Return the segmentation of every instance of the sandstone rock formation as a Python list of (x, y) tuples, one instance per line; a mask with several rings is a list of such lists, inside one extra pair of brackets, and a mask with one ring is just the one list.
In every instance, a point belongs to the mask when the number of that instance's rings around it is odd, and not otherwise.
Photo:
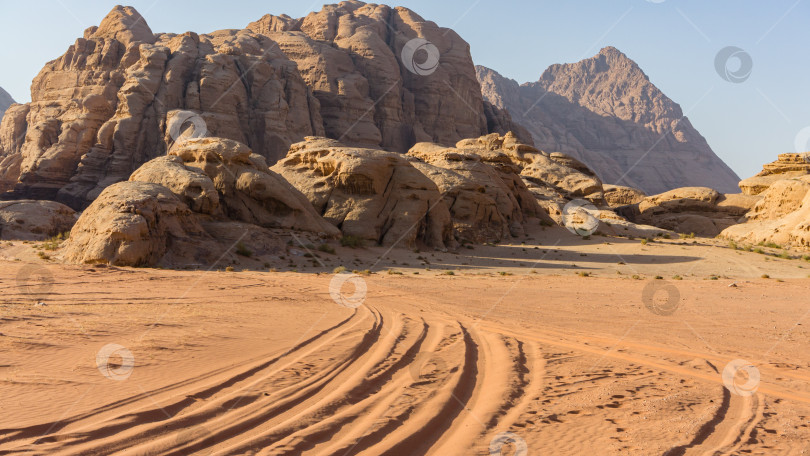
[[(178, 35), (154, 33), (134, 8), (117, 6), (98, 26), (89, 28), (64, 55), (47, 64), (32, 83), (32, 103), (12, 108), (0, 127), (0, 191), (4, 199), (25, 198), (56, 199), (78, 209), (85, 207), (108, 185), (128, 178), (141, 164), (166, 153), (170, 141), (166, 120), (177, 108), (197, 112), (205, 122), (210, 135), (244, 142), (271, 165), (284, 156), (292, 143), (312, 135), (333, 137), (349, 144), (404, 152), (419, 140), (451, 145), (463, 138), (488, 133), (488, 125), (499, 132), (512, 128), (507, 112), (484, 104), (467, 44), (456, 33), (425, 20), (409, 10), (347, 0), (302, 18), (266, 16), (243, 30), (224, 30), (202, 35), (190, 32)], [(424, 56), (417, 52), (413, 61), (403, 61), (403, 47), (416, 38), (428, 40), (438, 53), (439, 62), (429, 75), (409, 71)]]
[(1, 86), (0, 89), (0, 120), (1, 120), (6, 110), (13, 104), (15, 104), (15, 102), (11, 96), (11, 95), (6, 92)]
[(727, 228), (721, 233), (721, 237), (743, 243), (755, 244), (762, 243), (774, 243), (785, 247), (810, 248), (810, 175), (804, 175), (799, 177), (785, 178), (771, 183), (765, 190), (760, 193), (761, 198), (751, 210), (745, 216), (744, 222)]
[(159, 184), (167, 188), (181, 199), (192, 211), (207, 214), (221, 214), (219, 196), (212, 180), (206, 175), (188, 168), (184, 164), (183, 159), (175, 155), (156, 158), (143, 165), (130, 176), (129, 180), (135, 182), (143, 182)]
[(631, 187), (612, 185), (603, 185), (604, 198), (608, 205), (612, 207), (616, 207), (628, 205), (637, 204), (644, 200), (648, 196), (642, 191)]
[[(281, 228), (321, 233), (327, 236), (336, 236), (340, 233), (336, 228), (323, 220), (313, 209), (306, 197), (285, 179), (269, 169), (263, 157), (254, 153), (245, 145), (231, 140), (216, 138), (197, 138), (187, 140), (170, 151), (171, 156), (180, 158), (183, 166), (195, 176), (204, 175), (199, 184), (202, 191), (198, 191), (197, 183), (190, 179), (190, 185), (179, 190), (178, 195), (211, 195), (199, 198), (199, 207), (213, 207), (211, 211), (202, 212), (216, 214), (216, 206), (210, 189), (215, 188), (224, 217), (230, 220), (237, 220), (267, 228)], [(136, 171), (134, 178), (142, 173)], [(191, 207), (198, 206), (196, 202)]]
[(762, 193), (766, 190), (774, 183), (780, 180), (800, 177), (810, 174), (810, 153), (790, 153), (788, 154), (779, 154), (777, 160), (763, 166), (763, 170), (755, 176), (743, 180), (739, 182), (739, 186), (743, 193), (750, 195), (757, 195)]
[[(486, 133), (487, 126), (483, 102), (470, 53), (469, 45), (454, 32), (425, 20), (407, 8), (363, 3), (358, 1), (345, 1), (335, 5), (326, 5), (320, 12), (312, 13), (301, 19), (268, 15), (247, 26), (250, 31), (267, 36), (276, 42), (286, 55), (297, 63), (303, 77), (319, 101), (326, 136), (339, 139), (347, 144), (404, 152), (416, 142), (425, 141), (452, 144), (463, 138), (473, 137)], [(403, 50), (408, 42), (416, 38), (427, 39), (435, 48), (438, 64), (425, 74), (415, 74), (413, 64), (423, 62), (429, 55), (417, 53), (411, 61)]]
[(74, 207), (84, 207), (108, 185), (125, 179), (143, 163), (166, 152), (165, 137), (167, 112), (178, 108), (190, 109), (201, 113), (211, 134), (235, 139), (250, 144), (262, 155), (272, 160), (282, 156), (292, 141), (320, 131), (317, 103), (310, 95), (293, 62), (287, 59), (269, 38), (246, 31), (221, 31), (202, 36), (191, 32), (180, 35), (152, 33), (144, 19), (131, 7), (117, 7), (96, 27), (92, 27), (61, 57), (47, 64), (32, 83), (32, 101), (25, 112), (3, 121), (0, 184), (4, 190), (15, 190), (9, 197), (31, 195), (41, 198), (56, 198)]
[(457, 238), (463, 242), (497, 242), (509, 236), (521, 236), (524, 232), (523, 225), (529, 217), (539, 217), (540, 207), (519, 176), (520, 169), (502, 151), (492, 150), (474, 141), (460, 141), (455, 148), (448, 148), (432, 143), (421, 143), (414, 146), (407, 154), (420, 160), (413, 162), (414, 166), (434, 182), (441, 192), (450, 211)]
[(322, 236), (337, 236), (339, 231), (316, 214), (306, 198), (281, 177), (269, 170), (263, 158), (241, 143), (221, 138), (197, 138), (182, 141), (171, 150), (170, 155), (153, 159), (134, 172), (128, 181), (109, 186), (84, 212), (74, 228), (66, 245), (64, 260), (89, 264), (99, 262), (130, 266), (209, 264), (232, 255), (235, 244), (241, 241), (257, 254), (284, 251), (278, 236), (268, 229), (309, 231)]
[(287, 157), (271, 168), (290, 182), (308, 198), (315, 210), (347, 236), (354, 236), (380, 245), (414, 247), (418, 241), (431, 247), (443, 249), (455, 245), (450, 215), (436, 185), (411, 164), (406, 157), (396, 153), (378, 150), (348, 147), (336, 141), (323, 138), (308, 138), (304, 142), (293, 145)]
[(694, 233), (701, 236), (714, 237), (728, 227), (738, 223), (743, 216), (757, 203), (759, 197), (741, 194), (722, 194), (710, 188), (702, 187), (686, 187), (647, 197), (635, 204), (617, 208), (616, 212), (635, 223), (650, 225), (682, 233)]
[(0, 240), (43, 240), (70, 231), (77, 219), (77, 214), (70, 208), (59, 203), (48, 201), (21, 200), (0, 202)]
[(205, 231), (192, 211), (175, 195), (165, 187), (156, 184), (140, 182), (121, 182), (108, 187), (84, 212), (74, 227), (68, 240), (64, 246), (63, 257), (66, 261), (80, 263), (108, 263), (121, 266), (140, 266), (155, 265), (162, 261), (173, 262), (165, 256), (194, 253), (196, 262), (209, 263), (215, 260), (215, 252), (209, 248), (213, 240)]
[(520, 85), (485, 67), (477, 67), (477, 74), (486, 101), (509, 112), (514, 121), (529, 130), (537, 147), (544, 150), (563, 152), (584, 162), (607, 183), (634, 187), (649, 193), (657, 193), (684, 186), (710, 186), (724, 192), (733, 192), (739, 179), (712, 151), (704, 139), (684, 116), (681, 108), (654, 86), (636, 63), (614, 48), (608, 46), (595, 56), (574, 64), (554, 65), (548, 68), (537, 82)]

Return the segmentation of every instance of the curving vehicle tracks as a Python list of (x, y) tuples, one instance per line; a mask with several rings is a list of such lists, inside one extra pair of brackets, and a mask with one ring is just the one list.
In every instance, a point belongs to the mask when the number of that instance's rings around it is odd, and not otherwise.
[[(28, 426), (0, 429), (0, 454), (31, 455), (289, 455), (455, 455), (488, 454), (497, 448), (497, 437), (507, 431), (525, 442), (529, 454), (575, 455), (580, 454), (734, 455), (741, 454), (803, 454), (798, 442), (784, 440), (776, 429), (781, 416), (789, 412), (805, 418), (810, 410), (810, 376), (793, 368), (763, 363), (763, 382), (752, 396), (733, 395), (723, 384), (719, 373), (730, 359), (712, 352), (630, 340), (583, 330), (503, 324), (437, 308), (438, 297), (409, 297), (406, 304), (396, 289), (379, 286), (377, 298), (358, 308), (342, 321), (282, 350), (257, 355), (245, 361), (165, 385), (81, 413)], [(511, 443), (502, 447), (502, 455), (513, 454)]]

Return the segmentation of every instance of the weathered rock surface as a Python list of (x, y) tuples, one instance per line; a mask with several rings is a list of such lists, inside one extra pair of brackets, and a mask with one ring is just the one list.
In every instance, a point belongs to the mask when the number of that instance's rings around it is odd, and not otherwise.
[(128, 181), (153, 183), (161, 185), (167, 188), (180, 198), (192, 211), (207, 214), (220, 214), (221, 210), (219, 202), (219, 196), (212, 180), (204, 174), (191, 170), (185, 166), (182, 158), (173, 155), (155, 158), (141, 166), (130, 177)]
[(608, 205), (612, 207), (616, 207), (634, 204), (637, 204), (644, 200), (647, 196), (643, 191), (630, 187), (613, 185), (603, 185), (604, 198)]
[(403, 155), (379, 150), (348, 147), (334, 140), (323, 138), (308, 138), (303, 142), (293, 145), (287, 157), (272, 168), (306, 195), (315, 211), (348, 236), (355, 236), (375, 244), (414, 247), (419, 242), (440, 249), (455, 245), (450, 215), (436, 185), (426, 177)]
[(757, 195), (762, 193), (766, 190), (774, 183), (780, 180), (792, 178), (796, 178), (810, 174), (810, 153), (796, 154), (798, 153), (791, 153), (787, 154), (780, 154), (777, 160), (763, 166), (763, 170), (755, 176), (745, 179), (739, 182), (739, 186), (743, 193), (750, 195)]
[(0, 86), (0, 119), (1, 121), (5, 112), (11, 105), (15, 103), (14, 99)]
[(214, 261), (216, 252), (209, 247), (214, 244), (213, 240), (205, 231), (194, 214), (179, 198), (166, 188), (156, 184), (140, 182), (121, 182), (108, 187), (83, 213), (71, 231), (71, 235), (64, 245), (63, 257), (66, 261), (80, 263), (107, 263), (122, 266), (140, 266), (155, 265), (161, 262), (175, 263), (166, 256), (194, 254), (194, 262), (207, 263)]
[(57, 202), (45, 201), (20, 200), (0, 202), (0, 240), (43, 240), (70, 231), (79, 216), (72, 209)]
[(559, 151), (579, 159), (595, 171), (604, 182), (635, 187), (652, 194), (686, 186), (710, 186), (725, 192), (733, 192), (739, 179), (713, 152), (704, 139), (684, 116), (681, 108), (654, 86), (636, 63), (614, 48), (608, 47), (592, 58), (574, 64), (554, 65), (548, 68), (537, 82), (520, 85), (485, 67), (477, 67), (477, 74), (486, 101), (509, 112), (513, 120), (529, 130), (537, 147), (547, 151)]
[(744, 243), (756, 244), (761, 243), (774, 243), (786, 247), (810, 248), (810, 176), (802, 176), (797, 178), (789, 178), (775, 181), (760, 193), (761, 199), (745, 216), (744, 222), (727, 228), (721, 233), (721, 237)]
[(281, 177), (269, 170), (263, 157), (255, 154), (244, 144), (221, 138), (195, 138), (176, 143), (169, 155), (153, 159), (134, 172), (129, 181), (111, 185), (85, 210), (66, 244), (64, 259), (71, 262), (88, 263), (100, 262), (130, 266), (173, 266), (208, 265), (218, 260), (226, 262), (233, 260), (235, 246), (240, 242), (247, 251), (260, 255), (285, 251), (279, 235), (269, 229), (310, 231), (320, 236), (336, 236), (340, 232), (320, 217), (301, 193)]
[[(199, 212), (216, 214), (215, 209), (218, 205), (226, 219), (250, 223), (266, 228), (281, 228), (321, 233), (327, 236), (337, 236), (339, 231), (320, 217), (314, 210), (305, 196), (285, 179), (269, 169), (263, 157), (253, 153), (246, 145), (230, 140), (219, 138), (196, 138), (184, 141), (170, 151), (170, 157), (175, 157), (181, 161), (172, 161), (170, 169), (177, 165), (184, 167), (187, 171), (189, 185), (172, 186), (173, 191), (186, 199), (192, 199), (192, 208), (200, 206)], [(158, 159), (157, 164), (165, 164), (168, 160)], [(139, 169), (133, 176), (145, 175)], [(215, 208), (208, 212), (208, 207)]]
[(412, 164), (428, 177), (438, 186), (449, 208), (457, 238), (463, 242), (495, 242), (509, 236), (518, 236), (524, 233), (524, 224), (532, 217), (544, 217), (544, 213), (520, 176), (521, 167), (513, 161), (527, 149), (534, 151), (530, 146), (520, 144), (512, 134), (501, 138), (497, 133), (476, 139), (461, 140), (453, 149), (431, 143), (416, 144), (407, 154), (417, 159)]
[[(344, 1), (298, 19), (268, 15), (249, 25), (248, 29), (273, 39), (290, 59), (294, 59), (306, 82), (320, 102), (324, 128), (327, 136), (348, 144), (404, 152), (416, 142), (429, 141), (451, 145), (462, 138), (475, 137), (487, 132), (487, 119), (468, 44), (453, 31), (425, 20), (407, 8), (364, 3), (357, 1)], [(402, 52), (407, 42), (416, 38), (428, 39), (438, 53), (438, 65), (428, 74), (420, 75), (409, 69), (413, 64), (426, 62), (427, 55), (417, 52), (412, 61)]]
[(189, 109), (200, 113), (211, 134), (248, 143), (260, 154), (271, 161), (283, 156), (293, 141), (321, 131), (317, 102), (310, 94), (294, 63), (285, 57), (272, 40), (249, 31), (221, 31), (201, 36), (191, 32), (180, 35), (152, 33), (144, 19), (133, 8), (117, 7), (98, 26), (88, 29), (63, 56), (47, 64), (32, 83), (32, 102), (0, 128), (0, 188), (13, 191), (6, 199), (29, 195), (39, 198), (55, 198), (76, 208), (84, 207), (108, 185), (125, 179), (144, 162), (166, 153), (165, 133), (167, 113), (175, 109)]
[(701, 236), (714, 237), (726, 228), (735, 224), (757, 203), (759, 197), (741, 194), (722, 194), (710, 188), (704, 187), (686, 187), (647, 197), (638, 203), (617, 208), (616, 212), (634, 223), (650, 225), (682, 233), (694, 233)]
[[(198, 112), (211, 135), (241, 141), (272, 164), (284, 156), (291, 144), (311, 135), (328, 136), (350, 144), (403, 152), (420, 140), (449, 144), (486, 133), (489, 119), (498, 131), (510, 128), (508, 113), (484, 105), (467, 43), (454, 32), (429, 22), (407, 9), (350, 1), (331, 6), (300, 19), (266, 16), (243, 30), (226, 30), (203, 34), (155, 34), (133, 7), (115, 7), (99, 26), (89, 28), (64, 55), (47, 64), (32, 83), (32, 102), (14, 111), (11, 119), (0, 126), (0, 191), (4, 199), (31, 197), (57, 199), (77, 209), (85, 207), (108, 185), (125, 179), (142, 164), (167, 152), (167, 116), (176, 109)], [(419, 75), (407, 69), (424, 56), (417, 51), (414, 62), (401, 59), (404, 46), (414, 38), (428, 39), (439, 53), (439, 63), (430, 74)]]

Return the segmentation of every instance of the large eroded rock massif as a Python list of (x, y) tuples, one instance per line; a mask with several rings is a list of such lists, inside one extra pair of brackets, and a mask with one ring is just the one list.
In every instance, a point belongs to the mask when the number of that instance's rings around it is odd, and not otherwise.
[[(96, 27), (91, 27), (62, 56), (46, 64), (31, 86), (32, 103), (12, 106), (0, 125), (0, 191), (4, 199), (24, 198), (55, 199), (78, 209), (88, 206), (108, 185), (124, 180), (143, 163), (166, 153), (171, 143), (167, 119), (178, 109), (193, 111), (203, 119), (209, 135), (242, 142), (272, 165), (285, 156), (290, 145), (309, 136), (328, 136), (349, 145), (379, 148), (404, 153), (416, 142), (427, 141), (451, 145), (461, 139), (487, 133), (490, 126), (499, 131), (510, 128), (509, 115), (483, 102), (468, 44), (450, 29), (442, 28), (407, 9), (347, 1), (296, 20), (287, 16), (266, 16), (242, 30), (224, 30), (201, 35), (191, 32), (180, 34), (153, 33), (141, 15), (131, 7), (117, 7)], [(429, 40), (438, 52), (438, 62), (426, 72), (413, 71), (422, 54), (403, 60), (403, 51), (413, 39)]]

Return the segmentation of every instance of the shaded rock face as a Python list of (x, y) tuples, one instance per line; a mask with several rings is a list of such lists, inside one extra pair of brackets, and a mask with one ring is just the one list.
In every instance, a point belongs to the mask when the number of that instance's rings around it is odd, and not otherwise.
[(272, 168), (305, 194), (316, 211), (347, 236), (355, 236), (375, 244), (413, 248), (420, 243), (440, 249), (455, 245), (450, 215), (436, 185), (400, 154), (371, 149), (349, 148), (336, 141), (323, 138), (308, 138), (307, 141), (293, 145), (287, 157)]
[(520, 177), (521, 167), (515, 163), (524, 151), (537, 151), (527, 145), (520, 144), (512, 134), (501, 138), (497, 133), (475, 139), (462, 140), (453, 149), (430, 143), (418, 143), (407, 154), (417, 160), (412, 164), (434, 182), (441, 192), (450, 211), (457, 239), (462, 242), (496, 242), (510, 236), (521, 236), (524, 232), (524, 225), (531, 217), (540, 218), (543, 213), (535, 198)]
[(785, 247), (810, 248), (810, 176), (802, 176), (797, 178), (789, 178), (776, 181), (770, 184), (765, 190), (760, 193), (761, 199), (745, 216), (743, 223), (727, 228), (721, 233), (721, 237), (743, 243), (755, 244), (760, 243), (774, 243)]
[(513, 121), (525, 127), (531, 134), (537, 147), (544, 150), (563, 152), (585, 163), (607, 183), (634, 187), (653, 194), (684, 186), (710, 186), (722, 192), (733, 192), (740, 178), (717, 157), (703, 138), (684, 116), (681, 108), (652, 84), (638, 65), (616, 49), (608, 47), (594, 57), (574, 64), (554, 65), (548, 68), (537, 82), (520, 85), (485, 67), (477, 67), (477, 75), (486, 101), (510, 113)]
[(167, 112), (180, 108), (200, 112), (211, 134), (247, 143), (268, 160), (275, 160), (283, 156), (291, 142), (322, 131), (317, 102), (310, 94), (294, 63), (285, 57), (273, 40), (249, 31), (221, 31), (206, 35), (186, 34), (152, 34), (143, 18), (132, 8), (116, 7), (98, 26), (88, 29), (63, 56), (47, 64), (32, 83), (32, 102), (7, 114), (0, 129), (0, 191), (14, 191), (7, 198), (29, 195), (39, 198), (57, 199), (77, 208), (85, 207), (108, 185), (125, 179), (144, 162), (166, 153), (165, 134)]
[(1, 86), (0, 89), (0, 120), (1, 120), (6, 110), (13, 104), (15, 104), (15, 102), (11, 96), (11, 95), (6, 92)]
[(19, 200), (21, 201), (12, 201), (0, 202), (0, 240), (43, 240), (70, 231), (79, 216), (72, 209), (57, 202), (46, 201)]
[(636, 204), (616, 208), (616, 212), (634, 223), (650, 225), (681, 233), (693, 233), (701, 236), (714, 237), (730, 226), (737, 224), (746, 213), (759, 201), (759, 197), (742, 194), (722, 194), (710, 188), (702, 187), (686, 187), (647, 197)]
[(810, 153), (790, 153), (788, 154), (779, 154), (777, 160), (763, 166), (763, 170), (755, 176), (743, 180), (739, 182), (739, 186), (743, 193), (750, 195), (757, 195), (762, 193), (766, 190), (774, 183), (783, 179), (796, 178), (810, 174)]

